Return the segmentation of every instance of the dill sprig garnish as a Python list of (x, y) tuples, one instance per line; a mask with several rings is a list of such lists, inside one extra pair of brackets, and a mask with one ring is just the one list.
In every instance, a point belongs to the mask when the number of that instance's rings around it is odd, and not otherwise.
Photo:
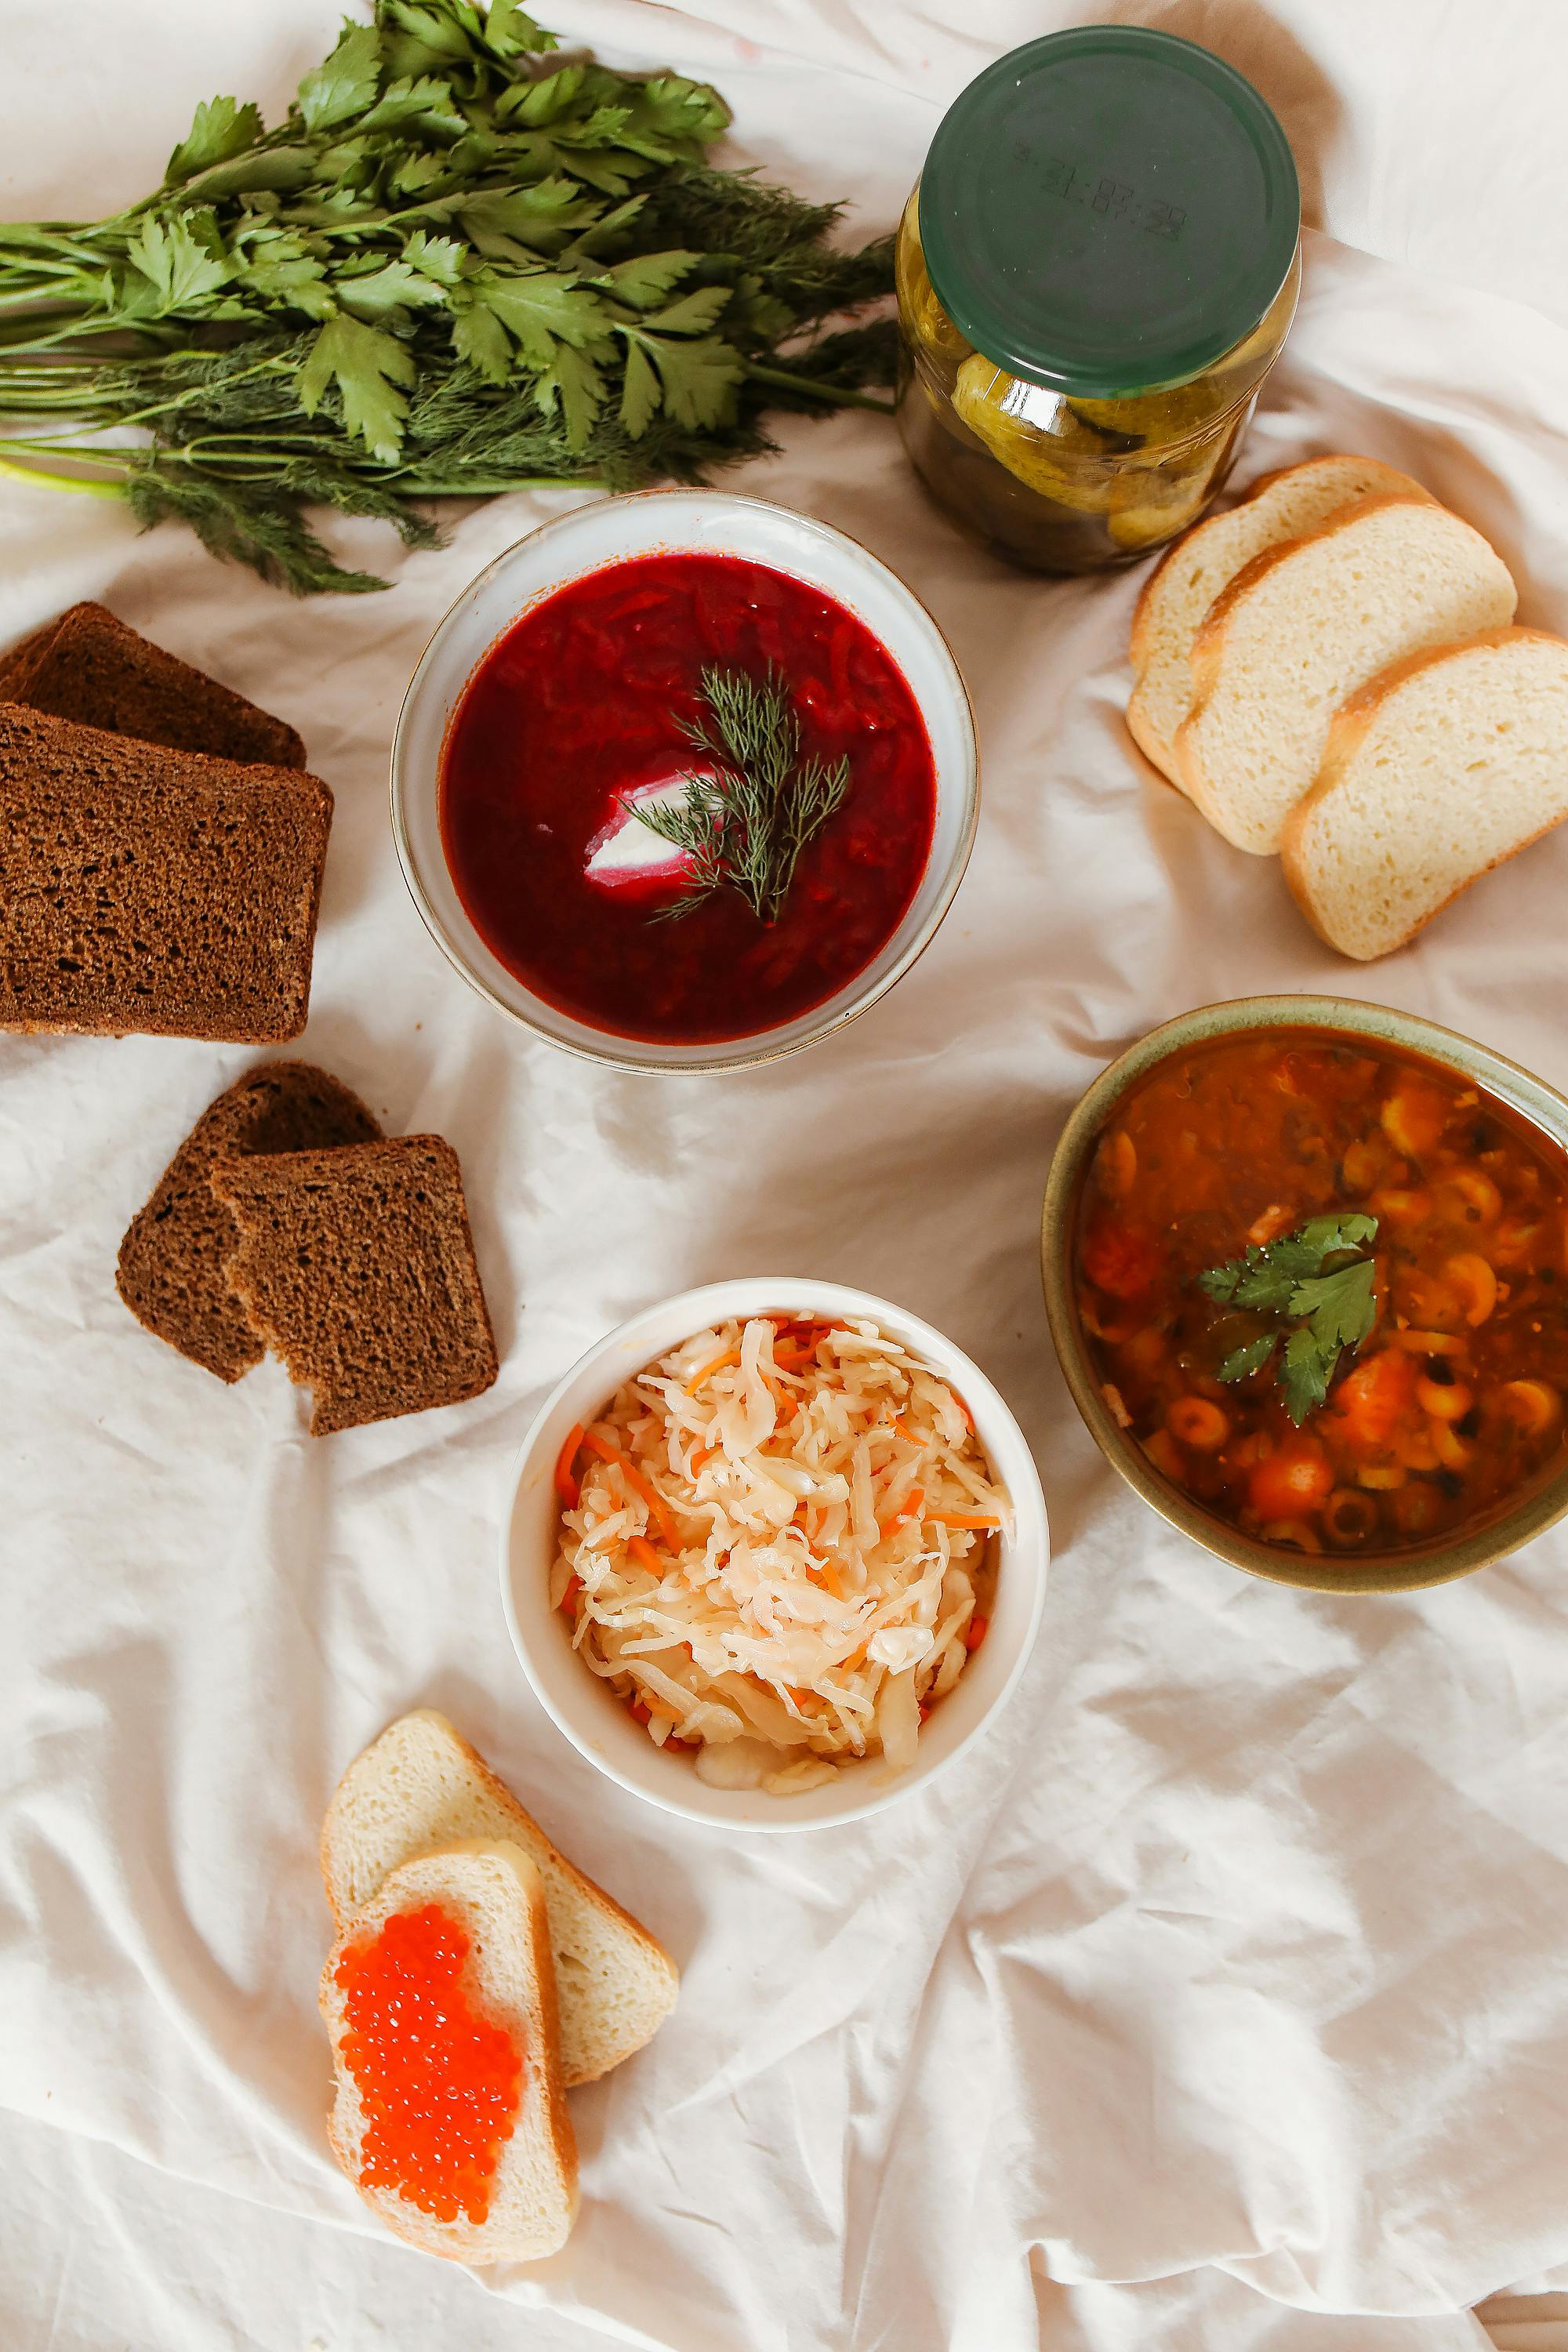
[(743, 671), (708, 666), (701, 674), (707, 716), (679, 720), (683, 735), (714, 762), (711, 772), (689, 774), (684, 802), (668, 807), (628, 809), (648, 828), (686, 853), (691, 867), (680, 896), (658, 910), (654, 919), (681, 919), (725, 887), (739, 891), (763, 925), (776, 921), (793, 882), (800, 856), (844, 803), (851, 780), (847, 756), (830, 766), (816, 754), (802, 761), (800, 726), (785, 681), (771, 665), (761, 683)]

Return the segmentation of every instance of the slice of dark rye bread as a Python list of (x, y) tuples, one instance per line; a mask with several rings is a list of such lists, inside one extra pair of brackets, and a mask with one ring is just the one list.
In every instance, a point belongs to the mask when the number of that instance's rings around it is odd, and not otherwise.
[(240, 1234), (232, 1211), (213, 1191), (208, 1176), (218, 1160), (356, 1144), (380, 1139), (382, 1129), (363, 1103), (329, 1073), (300, 1061), (279, 1061), (249, 1070), (214, 1101), (189, 1133), (121, 1243), (116, 1276), (120, 1297), (148, 1330), (226, 1382), (235, 1382), (262, 1359), (265, 1349), (226, 1282), (226, 1263), (238, 1246)]
[(474, 1255), (458, 1156), (439, 1136), (418, 1135), (334, 1149), (227, 1160), (211, 1172), (213, 1191), (235, 1212), (240, 1244), (227, 1265), (228, 1282), (258, 1335), (282, 1356), (295, 1382), (313, 1389), (312, 1435), (470, 1399), (493, 1384), (500, 1367)]
[(76, 604), (0, 658), (0, 698), (41, 709), (54, 716), (174, 748), (252, 763), (303, 769), (307, 761), (303, 740), (292, 727), (144, 637), (97, 602)]
[(246, 1043), (286, 1043), (305, 1027), (318, 907), (333, 801), (327, 785), (302, 770), (237, 763), (154, 745), (0, 701), (0, 1029), (117, 1034), (134, 1032)]

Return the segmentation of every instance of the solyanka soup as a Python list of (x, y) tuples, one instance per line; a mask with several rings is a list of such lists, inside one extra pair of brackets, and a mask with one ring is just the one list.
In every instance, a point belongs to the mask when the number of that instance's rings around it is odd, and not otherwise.
[(1443, 1544), (1492, 1522), (1564, 1466), (1568, 1370), (1568, 1160), (1552, 1141), (1485, 1090), (1440, 1064), (1357, 1036), (1314, 1030), (1250, 1032), (1175, 1052), (1122, 1096), (1098, 1139), (1075, 1211), (1074, 1293), (1087, 1355), (1113, 1418), (1159, 1474), (1217, 1519), (1263, 1543), (1347, 1561)]
[[(463, 908), (492, 954), (541, 998), (586, 1024), (626, 1037), (688, 1045), (744, 1038), (788, 1023), (831, 999), (879, 955), (909, 911), (931, 853), (937, 789), (932, 751), (914, 695), (890, 654), (849, 610), (819, 589), (742, 557), (674, 553), (631, 558), (590, 573), (540, 601), (491, 649), (472, 677), (447, 735), (439, 792), (442, 847)], [(684, 846), (654, 829), (688, 824), (694, 778), (706, 810)], [(735, 819), (735, 740), (751, 801)], [(712, 850), (721, 880), (704, 891), (702, 859)]]

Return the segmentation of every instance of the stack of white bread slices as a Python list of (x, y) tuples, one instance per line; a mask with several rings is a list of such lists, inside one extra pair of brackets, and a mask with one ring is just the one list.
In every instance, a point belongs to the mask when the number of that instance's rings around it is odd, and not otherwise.
[(1568, 643), (1539, 631), (1510, 626), (1518, 592), (1490, 544), (1410, 478), (1373, 458), (1330, 455), (1265, 478), (1241, 504), (1196, 526), (1177, 541), (1147, 582), (1134, 615), (1130, 646), (1135, 679), (1127, 721), (1137, 744), (1230, 843), (1257, 855), (1282, 853), (1289, 887), (1316, 930), (1342, 953), (1367, 961), (1402, 946), (1468, 885), (1568, 816)]
[[(423, 1708), (395, 1721), (347, 1770), (324, 1819), (321, 1853), (324, 1881), (339, 1933), (321, 1981), (321, 2007), (332, 2043), (338, 2091), (328, 2130), (334, 2156), (374, 2211), (395, 2233), (427, 2251), (473, 2264), (539, 2259), (563, 2245), (577, 2210), (577, 2160), (564, 2089), (596, 2079), (646, 2043), (674, 2003), (679, 1982), (674, 1964), (650, 1934), (567, 1860), (443, 1715)], [(434, 1906), (468, 1937), (460, 1987), (484, 2023), (504, 2029), (522, 2060), (515, 2112), (495, 2154), (488, 2211), (443, 2216), (385, 2176), (385, 2164), (367, 2161), (367, 2122), (378, 2093), (362, 2075), (345, 1985), (354, 1957), (373, 1948), (389, 1922)], [(428, 2084), (436, 2124), (447, 2084)]]

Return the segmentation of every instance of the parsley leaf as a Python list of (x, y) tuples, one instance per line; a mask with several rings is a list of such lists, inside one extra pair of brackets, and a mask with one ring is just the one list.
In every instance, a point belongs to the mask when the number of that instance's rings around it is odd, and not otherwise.
[(395, 259), (373, 271), (342, 280), (338, 294), (343, 308), (361, 320), (374, 325), (393, 314), (414, 308), (445, 304), (445, 289), (421, 274), (405, 259)]
[(393, 337), (346, 315), (329, 320), (318, 333), (298, 378), (299, 399), (307, 415), (316, 415), (330, 384), (335, 381), (342, 399), (343, 420), (349, 431), (363, 438), (374, 457), (386, 462), (396, 457), (401, 446), (407, 403), (399, 386), (412, 384), (416, 372), (412, 355)]
[(305, 74), (299, 86), (297, 103), (307, 128), (317, 132), (350, 119), (364, 110), (378, 95), (382, 66), (380, 36), (374, 27), (346, 27), (337, 46), (321, 66)]
[(1324, 1257), (1339, 1250), (1360, 1247), (1375, 1238), (1378, 1228), (1377, 1217), (1361, 1211), (1327, 1214), (1307, 1221), (1295, 1237), (1307, 1247), (1317, 1251)]
[(212, 232), (212, 215), (197, 213), (187, 216), (192, 226), (176, 216), (165, 224), (149, 217), (127, 248), (129, 259), (153, 289), (153, 299), (145, 308), (137, 305), (141, 315), (159, 315), (198, 304), (228, 282), (234, 271), (214, 232), (206, 238), (192, 232), (205, 226)]
[(541, 29), (514, 0), (492, 0), (485, 26), (485, 37), (489, 47), (499, 56), (510, 56), (521, 52), (552, 50), (556, 45), (555, 36)]
[(1373, 1293), (1374, 1262), (1363, 1258), (1330, 1274), (1308, 1279), (1298, 1286), (1289, 1303), (1291, 1315), (1308, 1318), (1320, 1344), (1326, 1348), (1358, 1347), (1371, 1330), (1375, 1313)]
[(1295, 1425), (1300, 1428), (1311, 1413), (1326, 1401), (1329, 1380), (1337, 1360), (1337, 1349), (1327, 1355), (1309, 1326), (1294, 1329), (1288, 1339), (1279, 1376), (1287, 1411)]
[[(1358, 1349), (1375, 1324), (1375, 1262), (1371, 1256), (1351, 1255), (1375, 1239), (1378, 1219), (1363, 1212), (1321, 1215), (1273, 1242), (1250, 1246), (1243, 1256), (1199, 1275), (1199, 1287), (1217, 1301), (1272, 1315), (1291, 1325), (1278, 1372), (1288, 1412), (1298, 1428), (1324, 1400), (1343, 1349)], [(1215, 1376), (1222, 1381), (1240, 1381), (1262, 1369), (1275, 1349), (1279, 1333), (1265, 1333), (1227, 1355)]]
[(662, 299), (680, 278), (689, 273), (701, 257), (695, 253), (678, 249), (635, 257), (614, 264), (598, 281), (614, 297), (636, 309), (644, 310)]
[(1253, 1375), (1264, 1368), (1278, 1344), (1278, 1334), (1267, 1332), (1226, 1355), (1215, 1375), (1222, 1382), (1235, 1382)]
[(240, 153), (252, 145), (262, 134), (262, 121), (258, 108), (251, 102), (242, 106), (232, 97), (220, 96), (209, 102), (197, 104), (190, 132), (171, 155), (165, 174), (165, 184), (184, 181)]
[(665, 406), (679, 424), (697, 429), (717, 425), (728, 415), (731, 393), (745, 373), (738, 356), (722, 339), (710, 338), (687, 342), (669, 341), (657, 335), (637, 337), (653, 360), (662, 383)]

